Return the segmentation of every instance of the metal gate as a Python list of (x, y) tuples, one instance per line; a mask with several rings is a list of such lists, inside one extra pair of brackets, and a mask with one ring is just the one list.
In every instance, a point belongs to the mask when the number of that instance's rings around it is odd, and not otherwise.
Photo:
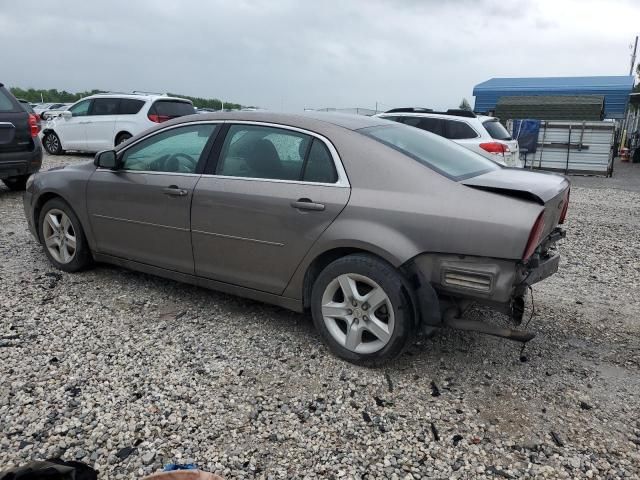
[(613, 163), (612, 148), (615, 130), (615, 123), (610, 121), (587, 121), (583, 122), (567, 121), (541, 121), (536, 152), (527, 161), (526, 168), (549, 170), (567, 173), (611, 175)]

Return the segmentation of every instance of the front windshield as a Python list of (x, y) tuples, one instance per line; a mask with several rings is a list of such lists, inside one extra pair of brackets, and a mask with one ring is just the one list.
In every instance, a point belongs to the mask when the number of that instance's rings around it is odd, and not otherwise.
[(443, 175), (453, 180), (461, 180), (472, 177), (494, 170), (501, 169), (499, 165), (486, 158), (442, 137), (420, 129), (403, 125), (391, 125), (362, 128), (358, 131), (412, 158)]

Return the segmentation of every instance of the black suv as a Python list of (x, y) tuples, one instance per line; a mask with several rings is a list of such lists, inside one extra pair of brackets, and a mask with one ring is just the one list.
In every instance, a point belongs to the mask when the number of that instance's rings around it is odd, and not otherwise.
[(36, 115), (27, 112), (18, 100), (0, 83), (0, 179), (12, 190), (24, 190), (28, 176), (41, 168), (43, 154), (41, 141), (38, 137), (39, 127)]

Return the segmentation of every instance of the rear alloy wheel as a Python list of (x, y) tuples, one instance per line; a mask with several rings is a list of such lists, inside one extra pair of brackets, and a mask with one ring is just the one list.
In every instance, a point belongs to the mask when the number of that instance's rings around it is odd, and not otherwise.
[(369, 366), (376, 366), (394, 358), (401, 353), (413, 333), (413, 310), (409, 299), (404, 290), (404, 281), (400, 274), (389, 264), (373, 256), (362, 254), (357, 254), (338, 259), (324, 269), (316, 281), (312, 293), (312, 312), (315, 325), (333, 352), (340, 357), (357, 364)]
[(25, 190), (27, 180), (29, 176), (27, 175), (25, 176), (21, 176), (8, 178), (3, 180), (3, 182), (10, 190), (15, 191), (20, 191)]
[(52, 155), (58, 155), (62, 153), (62, 149), (61, 144), (59, 138), (56, 133), (52, 132), (47, 132), (44, 136), (43, 140), (43, 144), (47, 152)]
[(41, 210), (39, 221), (41, 239), (44, 246), (47, 257), (58, 269), (69, 272), (73, 272), (85, 269), (91, 262), (91, 254), (82, 228), (76, 215), (64, 201), (56, 198), (47, 202)]

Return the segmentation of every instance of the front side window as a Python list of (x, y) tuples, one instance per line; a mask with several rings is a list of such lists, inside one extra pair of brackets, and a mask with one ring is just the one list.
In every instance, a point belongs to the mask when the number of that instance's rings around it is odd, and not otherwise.
[(91, 100), (84, 100), (70, 107), (68, 111), (71, 111), (73, 117), (85, 116), (88, 114), (89, 108), (91, 104)]
[(97, 98), (93, 100), (93, 105), (91, 111), (91, 115), (116, 115), (118, 112), (120, 100), (116, 98)]
[(404, 154), (452, 180), (461, 180), (502, 168), (497, 164), (486, 158), (444, 138), (429, 133), (417, 128), (412, 128), (402, 125), (391, 125), (389, 126), (366, 127), (357, 131), (379, 142)]
[(136, 144), (125, 151), (122, 158), (122, 170), (176, 173), (195, 173), (198, 162), (210, 137), (217, 128), (217, 124), (197, 124), (170, 129), (159, 133)]
[(228, 176), (255, 178), (287, 180), (300, 180), (302, 175), (304, 160), (313, 137), (297, 132), (279, 128), (248, 125), (232, 125), (229, 129), (222, 150), (216, 174)]
[(445, 137), (452, 140), (468, 139), (477, 138), (478, 134), (467, 124), (461, 121), (447, 120), (446, 123), (446, 133)]

